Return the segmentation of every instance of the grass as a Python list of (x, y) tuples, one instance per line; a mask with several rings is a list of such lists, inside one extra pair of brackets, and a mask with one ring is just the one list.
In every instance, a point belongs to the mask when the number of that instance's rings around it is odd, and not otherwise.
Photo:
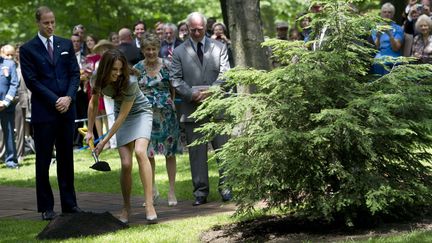
[[(71, 239), (61, 242), (199, 242), (199, 237), (202, 232), (216, 225), (231, 223), (239, 220), (242, 218), (232, 218), (224, 213), (207, 216), (203, 216), (166, 222), (155, 225), (146, 225), (134, 226), (128, 229), (113, 233), (92, 237)], [(89, 151), (75, 152), (75, 186), (77, 192), (98, 192), (120, 194), (119, 176), (120, 162), (117, 150), (106, 150), (99, 158), (109, 163), (113, 171), (108, 172), (99, 172), (88, 168), (94, 163)], [(35, 237), (47, 224), (47, 222), (9, 219), (0, 219), (0, 242), (36, 242)], [(34, 155), (30, 155), (22, 162), (19, 170), (11, 170), (0, 167), (0, 185), (5, 185), (35, 188)], [(177, 169), (176, 192), (177, 198), (181, 200), (193, 200), (192, 187), (188, 155), (179, 155), (177, 159)], [(432, 242), (432, 231), (415, 231), (391, 236), (373, 237), (366, 240), (351, 240), (343, 242), (371, 242), (375, 243), (406, 242)], [(162, 198), (166, 198), (168, 187), (168, 182), (164, 157), (158, 156), (156, 160), (156, 182)], [(211, 188), (208, 200), (215, 201), (220, 200), (217, 190), (218, 172), (215, 161), (209, 163), (209, 175)], [(133, 188), (132, 192), (133, 196), (144, 195), (138, 173), (137, 164), (134, 160), (133, 179)], [(50, 170), (50, 180), (54, 189), (58, 188), (57, 184), (55, 163)]]
[(428, 243), (432, 242), (432, 231), (420, 230), (416, 230), (410, 232), (401, 234), (399, 235), (390, 236), (382, 237), (384, 236), (377, 237), (373, 237), (366, 240), (358, 241), (346, 241), (344, 242), (349, 242), (370, 243), (406, 243), (410, 242), (415, 243)]
[[(93, 170), (89, 168), (94, 162), (89, 151), (80, 151), (74, 153), (75, 179), (75, 187), (77, 192), (97, 192), (117, 194), (121, 194), (119, 181), (120, 169), (120, 159), (117, 150), (105, 150), (100, 157), (100, 161), (107, 161), (110, 165), (112, 171), (108, 172), (101, 172)], [(35, 182), (34, 155), (30, 155), (22, 162), (19, 170), (12, 170), (0, 169), (0, 185), (5, 185), (35, 188)], [(187, 155), (178, 155), (177, 160), (176, 195), (179, 200), (193, 200), (191, 177), (189, 162)], [(156, 156), (156, 184), (160, 192), (162, 198), (166, 198), (168, 191), (168, 179), (165, 166), (165, 158), (162, 156)], [(220, 200), (217, 188), (219, 177), (216, 162), (210, 162), (209, 167), (210, 191), (209, 200), (213, 201)], [(138, 165), (134, 158), (132, 196), (144, 195), (138, 172)], [(50, 169), (50, 180), (53, 190), (58, 188), (55, 165), (54, 163)]]
[[(223, 224), (233, 222), (233, 219), (226, 214), (220, 214), (216, 215), (197, 217), (167, 222), (154, 225), (147, 225), (133, 226), (128, 229), (102, 235), (90, 237), (75, 238), (62, 241), (63, 242), (199, 242), (199, 237), (202, 232), (217, 224)], [(26, 220), (0, 220), (0, 242), (38, 242), (35, 238), (40, 231), (46, 226), (47, 222), (38, 221), (38, 222)]]

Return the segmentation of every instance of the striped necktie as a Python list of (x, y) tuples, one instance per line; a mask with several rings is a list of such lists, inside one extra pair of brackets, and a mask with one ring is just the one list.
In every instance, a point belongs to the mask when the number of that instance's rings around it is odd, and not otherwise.
[(48, 37), (47, 42), (47, 49), (50, 59), (53, 60), (53, 49), (51, 45), (51, 41)]

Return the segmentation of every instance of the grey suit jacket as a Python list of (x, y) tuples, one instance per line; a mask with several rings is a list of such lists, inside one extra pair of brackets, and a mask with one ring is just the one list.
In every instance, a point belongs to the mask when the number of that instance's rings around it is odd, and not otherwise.
[(197, 108), (199, 103), (192, 101), (192, 86), (209, 85), (207, 86), (220, 85), (225, 82), (222, 77), (223, 73), (227, 71), (230, 67), (229, 65), (226, 45), (220, 42), (205, 37), (204, 53), (203, 58), (203, 64), (201, 64), (194, 48), (191, 40), (187, 40), (176, 48), (175, 48), (173, 53), (172, 64), (170, 68), (170, 76), (172, 84), (176, 91), (181, 97), (182, 101), (179, 106), (180, 122), (194, 122), (194, 120), (189, 117)]

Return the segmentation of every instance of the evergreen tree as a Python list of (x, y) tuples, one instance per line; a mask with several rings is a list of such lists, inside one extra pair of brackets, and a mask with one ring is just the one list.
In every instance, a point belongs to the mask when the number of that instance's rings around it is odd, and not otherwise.
[[(220, 88), (213, 89), (213, 95), (202, 104), (194, 116), (201, 119), (210, 117), (210, 122), (200, 129), (208, 138), (218, 133), (230, 134), (233, 138), (215, 155), (222, 160), (226, 170), (227, 186), (231, 187), (240, 212), (251, 212), (258, 201), (264, 201), (268, 209), (278, 208), (301, 217), (331, 220), (342, 217), (349, 225), (360, 216), (403, 216), (422, 213), (421, 209), (429, 207), (432, 201), (432, 183), (430, 146), (432, 141), (431, 125), (432, 111), (432, 66), (407, 64), (395, 66), (388, 75), (377, 78), (368, 74), (375, 51), (366, 40), (381, 18), (357, 14), (351, 7), (352, 0), (322, 0), (323, 11), (312, 16), (312, 37), (309, 43), (271, 40), (263, 44), (272, 48), (274, 57), (283, 65), (271, 71), (262, 71), (250, 69), (234, 69), (226, 75), (229, 85), (253, 85), (257, 87), (256, 93), (228, 95)], [(223, 120), (219, 120), (221, 112), (225, 115)]]

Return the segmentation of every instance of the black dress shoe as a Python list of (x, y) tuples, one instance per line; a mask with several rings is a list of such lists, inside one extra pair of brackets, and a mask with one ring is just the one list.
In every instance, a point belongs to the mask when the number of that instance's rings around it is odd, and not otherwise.
[(84, 211), (77, 206), (76, 206), (71, 209), (71, 213), (83, 213)]
[(51, 220), (55, 218), (56, 217), (56, 213), (52, 210), (48, 210), (42, 213), (42, 220)]
[(74, 207), (71, 208), (71, 209), (63, 211), (63, 213), (80, 213), (85, 212), (77, 206)]
[(197, 198), (196, 196), (195, 203), (194, 201), (193, 206), (197, 206), (207, 203), (207, 198), (202, 196), (203, 197), (199, 196)]

